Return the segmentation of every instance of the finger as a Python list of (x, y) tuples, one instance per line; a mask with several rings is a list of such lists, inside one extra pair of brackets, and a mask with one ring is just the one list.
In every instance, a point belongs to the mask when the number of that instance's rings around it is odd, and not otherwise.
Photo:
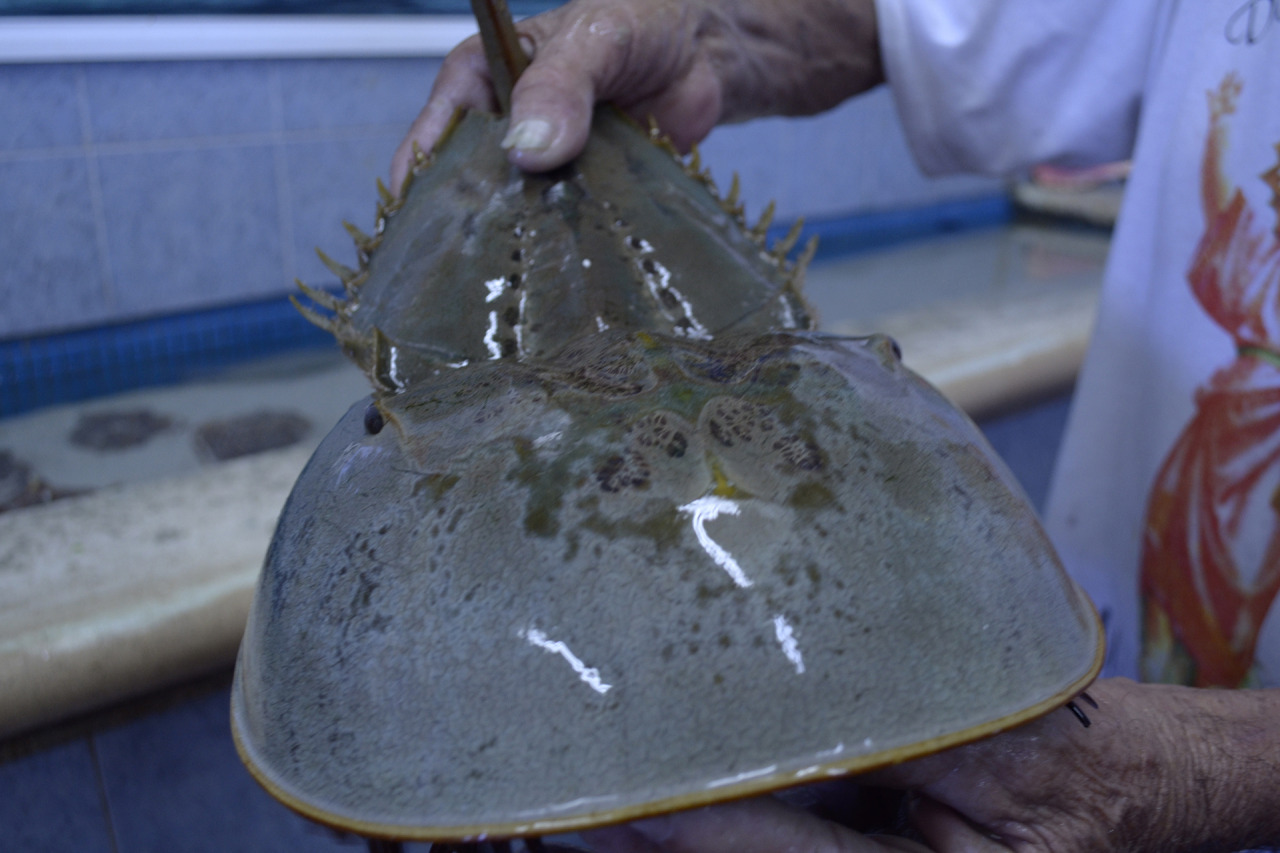
[(597, 10), (586, 4), (575, 4), (524, 22), (520, 29), (534, 46), (534, 60), (513, 88), (511, 129), (504, 142), (512, 162), (530, 171), (544, 171), (564, 164), (582, 151), (588, 137), (595, 101), (612, 96), (608, 82), (619, 77), (628, 59), (630, 41), (638, 25), (631, 10), (610, 6)]
[(788, 807), (770, 798), (761, 798), (703, 808), (636, 822), (626, 826), (584, 833), (584, 837), (595, 849), (609, 853), (776, 853), (792, 850), (821, 851), (825, 853), (883, 853), (887, 850), (927, 853), (925, 848), (901, 838), (868, 838), (802, 811)]
[(409, 129), (393, 156), (390, 175), (392, 192), (399, 194), (402, 184), (414, 162), (414, 143), (427, 153), (433, 149), (459, 109), (494, 110), (495, 102), (483, 50), (478, 37), (473, 36), (456, 47), (445, 60), (436, 78), (428, 101)]
[(913, 824), (927, 843), (930, 849), (940, 853), (1008, 853), (1009, 847), (977, 830), (956, 811), (925, 796), (913, 797), (908, 811)]
[(644, 126), (651, 118), (659, 125), (681, 152), (686, 153), (711, 132), (722, 113), (722, 90), (719, 79), (707, 63), (696, 63), (678, 84), (652, 97), (629, 103), (624, 101), (618, 104)]
[[(857, 777), (866, 784), (901, 789), (926, 789), (936, 797), (943, 791), (963, 791), (976, 779), (985, 777), (993, 767), (1008, 769), (1034, 767), (1049, 761), (1061, 762), (1064, 757), (1086, 755), (1102, 733), (1113, 725), (1113, 709), (1109, 708), (1105, 714), (1091, 713), (1091, 728), (1082, 727), (1078, 719), (1064, 706), (1020, 726), (977, 741)], [(1114, 678), (1108, 682), (1096, 682), (1088, 688), (1096, 696), (1108, 696), (1120, 680)]]

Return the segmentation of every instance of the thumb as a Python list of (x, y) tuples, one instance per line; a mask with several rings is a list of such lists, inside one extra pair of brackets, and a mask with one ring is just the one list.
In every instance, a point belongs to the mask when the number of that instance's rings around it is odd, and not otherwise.
[(627, 47), (636, 27), (623, 12), (612, 8), (599, 10), (589, 7), (579, 12), (585, 4), (571, 4), (521, 23), (522, 42), (531, 55), (531, 62), (512, 89), (510, 129), (503, 142), (513, 163), (528, 171), (544, 171), (560, 166), (580, 153), (588, 138), (595, 103), (602, 95), (611, 95), (604, 82), (616, 78), (632, 54)]
[(1008, 853), (1009, 848), (998, 840), (979, 831), (960, 814), (950, 807), (922, 795), (917, 795), (912, 798), (909, 808), (910, 820), (931, 849), (941, 853)]
[(651, 115), (682, 150), (705, 136), (722, 114), (722, 86), (712, 63), (701, 53), (700, 20), (688, 4), (633, 4), (580, 0), (520, 23), (522, 39), (533, 59), (513, 88), (510, 131), (504, 143), (513, 162), (526, 170), (543, 171), (560, 166), (578, 154), (587, 142), (595, 102), (608, 100), (644, 122)]
[(554, 54), (545, 58), (541, 57), (527, 68), (513, 90), (509, 130), (502, 143), (513, 163), (528, 171), (546, 171), (564, 164), (581, 152), (588, 138), (595, 99), (594, 87), (586, 69), (582, 67), (583, 58)]

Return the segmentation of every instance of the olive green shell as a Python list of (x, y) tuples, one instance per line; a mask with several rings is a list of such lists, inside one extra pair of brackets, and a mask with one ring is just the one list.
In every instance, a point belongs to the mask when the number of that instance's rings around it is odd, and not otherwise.
[(380, 401), (372, 414), (358, 402), (318, 449), (284, 510), (251, 614), (235, 680), (232, 717), (242, 756), (271, 793), (313, 818), (370, 835), (438, 840), (548, 833), (725, 799), (928, 754), (1026, 720), (1065, 702), (1097, 673), (1102, 639), (1092, 607), (1063, 572), (1021, 492), (964, 415), (901, 364), (887, 338), (839, 339), (808, 333), (776, 333), (699, 342), (641, 333), (605, 332), (577, 341), (550, 364), (491, 360), (450, 371)]
[[(317, 449), (284, 508), (252, 608), (233, 683), (231, 724), (248, 769), (280, 800), (317, 820), (374, 837), (438, 840), (530, 835), (603, 824), (882, 766), (975, 739), (1060, 707), (1097, 674), (1102, 636), (1093, 608), (1062, 570), (1026, 499), (969, 420), (902, 364), (888, 338), (844, 339), (817, 335), (799, 289), (807, 256), (788, 259), (798, 229), (772, 248), (764, 242), (769, 216), (749, 228), (733, 188), (722, 199), (700, 168), (608, 107), (598, 110), (586, 152), (561, 170), (533, 176), (510, 166), (500, 146), (506, 120), (470, 112), (416, 166), (411, 188), (398, 198), (384, 191), (373, 235), (356, 231), (358, 269), (328, 261), (344, 282), (345, 298), (307, 289), (318, 308), (302, 306), (367, 371), (376, 392), (352, 408)], [(519, 53), (513, 30), (502, 24), (505, 55)]]
[(409, 193), (380, 205), (374, 237), (355, 233), (360, 270), (347, 269), (328, 261), (343, 278), (350, 298), (340, 302), (321, 292), (307, 291), (335, 313), (329, 318), (310, 315), (332, 331), (380, 389), (396, 393), (445, 366), (499, 358), (547, 358), (572, 341), (607, 329), (642, 329), (679, 338), (705, 340), (724, 333), (809, 328), (813, 321), (799, 290), (807, 255), (793, 263), (786, 257), (800, 231), (770, 249), (764, 244), (771, 213), (748, 229), (735, 190), (721, 200), (707, 174), (680, 159), (662, 138), (648, 136), (611, 107), (596, 112), (590, 143), (579, 159), (552, 173), (532, 175), (509, 164), (500, 143), (506, 132), (506, 120), (475, 111), (460, 117), (436, 153), (421, 157)]

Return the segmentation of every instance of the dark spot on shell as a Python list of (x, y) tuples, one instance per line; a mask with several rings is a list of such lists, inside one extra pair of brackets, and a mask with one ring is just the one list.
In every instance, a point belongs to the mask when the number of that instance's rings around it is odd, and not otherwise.
[(521, 284), (521, 276), (517, 273), (512, 273), (508, 278), (508, 284), (511, 289), (514, 290), (519, 288)]
[[(459, 482), (460, 478), (457, 474), (446, 474), (434, 473), (419, 478), (414, 485), (413, 492), (414, 496), (430, 493), (433, 499), (438, 501)], [(443, 515), (446, 507), (442, 505), (437, 508), (437, 515)]]
[(724, 446), (730, 447), (738, 443), (751, 443), (775, 431), (777, 427), (777, 421), (770, 409), (743, 400), (722, 398), (712, 401), (709, 405), (708, 428), (714, 438)]
[(518, 350), (518, 346), (516, 340), (512, 338), (508, 338), (501, 341), (501, 346), (502, 356), (508, 358), (514, 356)]
[(676, 428), (665, 413), (659, 412), (644, 417), (632, 427), (633, 438), (639, 446), (662, 449), (670, 458), (682, 458), (688, 447), (688, 439), (683, 431)]
[(771, 448), (781, 456), (785, 464), (795, 469), (806, 471), (815, 471), (822, 470), (824, 466), (821, 451), (814, 443), (794, 434), (790, 434), (777, 439)]
[(704, 606), (712, 601), (719, 599), (730, 591), (729, 587), (723, 586), (710, 587), (704, 584), (699, 583), (696, 589), (695, 594), (697, 601)]
[(562, 356), (563, 361), (577, 364), (565, 377), (578, 390), (585, 393), (625, 396), (629, 396), (641, 393), (652, 384), (653, 376), (646, 364), (632, 353), (609, 350), (590, 352), (566, 350)]
[(834, 502), (835, 496), (826, 486), (817, 482), (811, 481), (799, 485), (794, 488), (788, 500), (789, 505), (798, 509), (820, 509), (830, 505)]
[(527, 533), (544, 537), (551, 537), (558, 533), (559, 528), (556, 509), (544, 504), (531, 505), (526, 512), (524, 524)]
[(674, 310), (680, 307), (680, 303), (674, 294), (667, 288), (663, 288), (658, 291), (659, 300), (665, 309)]
[(376, 404), (371, 402), (365, 410), (363, 418), (364, 427), (368, 435), (377, 435), (383, 428), (385, 424), (383, 416)]
[(370, 579), (367, 573), (362, 572), (359, 576), (358, 581), (358, 587), (353, 596), (352, 605), (353, 610), (365, 608), (369, 606), (371, 602), (373, 594), (380, 585), (379, 583)]
[(509, 306), (504, 312), (503, 318), (507, 325), (513, 327), (517, 325), (519, 321), (519, 309), (515, 306)]
[(463, 514), (463, 509), (458, 509), (452, 515), (446, 528), (446, 532), (449, 534), (455, 533), (458, 524)]
[(618, 492), (626, 488), (643, 489), (649, 485), (651, 473), (647, 464), (642, 458), (630, 453), (625, 456), (615, 455), (608, 458), (596, 471), (596, 478), (602, 490), (608, 492)]
[(727, 430), (715, 419), (708, 420), (708, 428), (712, 436), (721, 444), (727, 447), (731, 447), (734, 443)]

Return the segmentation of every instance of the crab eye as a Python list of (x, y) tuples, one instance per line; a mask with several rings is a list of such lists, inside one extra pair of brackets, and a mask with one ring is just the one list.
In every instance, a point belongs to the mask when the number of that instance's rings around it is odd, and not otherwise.
[(871, 349), (887, 366), (891, 360), (900, 364), (902, 360), (902, 351), (897, 341), (887, 334), (877, 333), (867, 338), (867, 344)]
[(375, 403), (371, 402), (366, 409), (364, 415), (364, 426), (368, 435), (377, 435), (382, 429), (384, 425), (384, 419), (382, 414)]

